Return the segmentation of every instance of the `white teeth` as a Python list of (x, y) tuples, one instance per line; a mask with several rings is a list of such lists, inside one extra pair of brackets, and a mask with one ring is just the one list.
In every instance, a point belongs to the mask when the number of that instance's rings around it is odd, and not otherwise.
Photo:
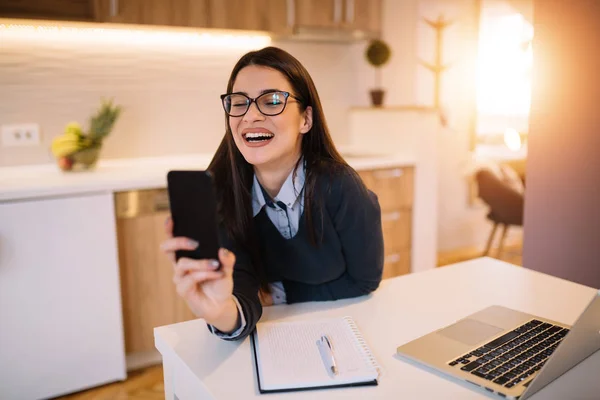
[(275, 135), (271, 133), (267, 133), (259, 132), (261, 133), (255, 132), (249, 132), (245, 134), (245, 138), (250, 139), (268, 139), (273, 137)]

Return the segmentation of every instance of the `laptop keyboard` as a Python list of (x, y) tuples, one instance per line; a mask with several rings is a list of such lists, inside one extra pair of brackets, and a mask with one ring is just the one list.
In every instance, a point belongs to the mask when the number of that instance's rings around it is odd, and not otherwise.
[(569, 331), (569, 329), (536, 320), (532, 320), (475, 350), (448, 363), (474, 375), (509, 388), (530, 377), (542, 368), (547, 360)]

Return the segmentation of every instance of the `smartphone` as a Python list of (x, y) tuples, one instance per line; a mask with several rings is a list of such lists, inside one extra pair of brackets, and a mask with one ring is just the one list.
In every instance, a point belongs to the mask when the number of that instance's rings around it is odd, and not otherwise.
[(173, 236), (190, 238), (198, 242), (199, 246), (193, 250), (178, 250), (175, 254), (177, 260), (182, 257), (197, 259), (210, 259), (219, 260), (218, 251), (220, 246), (218, 234), (217, 217), (217, 207), (216, 196), (212, 177), (208, 171), (174, 170), (168, 172), (167, 177), (169, 199), (171, 215), (173, 223)]

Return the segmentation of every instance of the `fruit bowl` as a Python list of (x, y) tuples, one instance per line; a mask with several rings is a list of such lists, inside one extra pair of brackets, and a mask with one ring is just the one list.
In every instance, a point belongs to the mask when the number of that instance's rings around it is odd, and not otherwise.
[(53, 139), (51, 150), (57, 161), (59, 168), (64, 171), (68, 171), (80, 169), (85, 170), (94, 168), (98, 160), (103, 140), (111, 131), (121, 111), (121, 106), (112, 106), (112, 101), (103, 101), (101, 106), (96, 115), (91, 118), (90, 123), (90, 127), (87, 133), (83, 131), (82, 127), (76, 122), (72, 122), (67, 125), (63, 134)]
[(57, 163), (60, 169), (64, 171), (70, 171), (74, 169), (89, 170), (95, 167), (100, 155), (101, 146), (95, 146), (78, 151), (68, 156), (63, 156), (56, 159)]

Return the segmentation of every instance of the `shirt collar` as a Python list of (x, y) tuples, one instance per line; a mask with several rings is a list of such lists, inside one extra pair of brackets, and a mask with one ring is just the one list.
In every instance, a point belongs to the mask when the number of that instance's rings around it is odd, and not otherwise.
[[(305, 164), (303, 160), (301, 160), (294, 176), (294, 169), (287, 177), (279, 192), (273, 200), (276, 202), (279, 201), (283, 202), (288, 208), (294, 208), (301, 199), (301, 195), (305, 180)], [(266, 200), (265, 195), (268, 195), (261, 186), (255, 174), (254, 176), (252, 190), (252, 197), (253, 217), (257, 215), (266, 204)]]

